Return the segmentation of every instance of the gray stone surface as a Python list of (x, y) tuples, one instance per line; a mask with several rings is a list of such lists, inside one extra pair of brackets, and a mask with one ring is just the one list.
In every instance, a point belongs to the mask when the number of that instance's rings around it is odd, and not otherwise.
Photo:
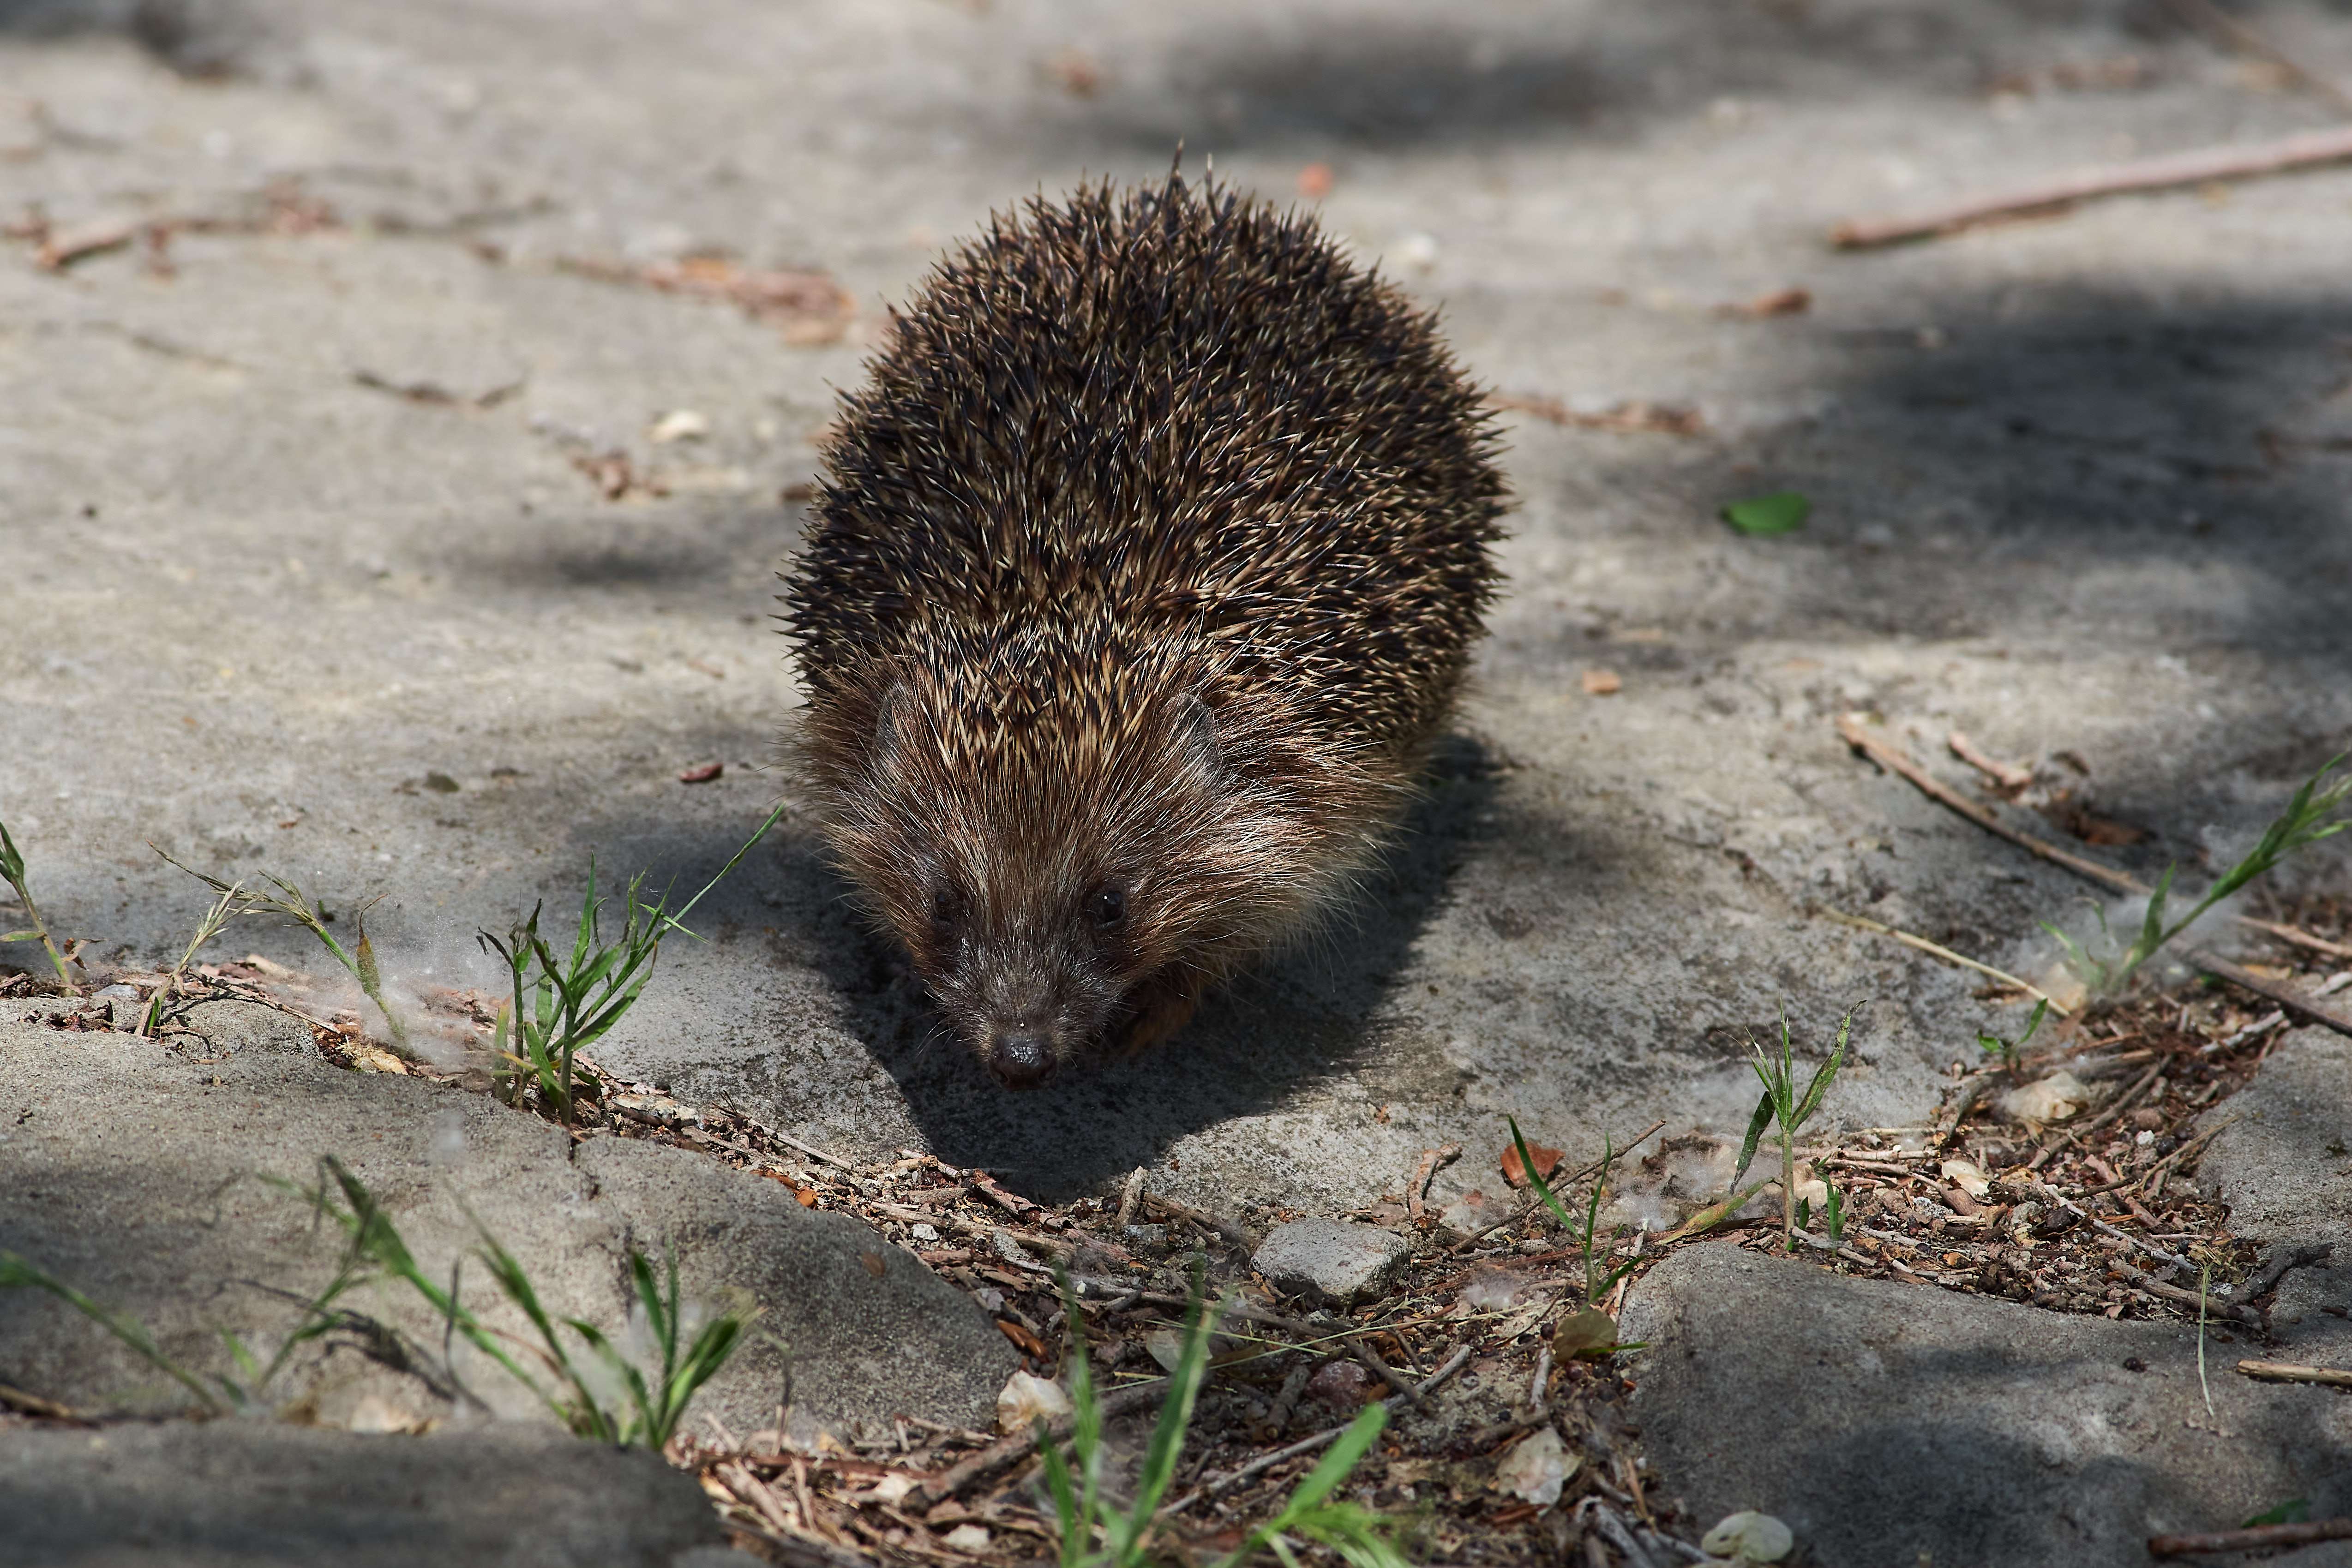
[[(1308, 163), (1332, 171), (1326, 225), (1433, 305), (1475, 377), (1591, 413), (1630, 399), (1692, 404), (1706, 434), (1628, 434), (1503, 415), (1519, 508), (1476, 691), (1404, 845), (1335, 935), (1240, 985), (1169, 1051), (1026, 1098), (998, 1093), (936, 1030), (888, 950), (862, 932), (799, 814), (698, 913), (709, 944), (674, 943), (641, 1009), (599, 1048), (614, 1068), (863, 1155), (923, 1146), (1045, 1197), (1102, 1187), (1139, 1164), (1171, 1195), (1335, 1210), (1372, 1199), (1444, 1141), (1499, 1152), (1505, 1113), (1578, 1165), (1658, 1118), (1737, 1135), (1751, 1096), (1739, 1045), (1785, 1002), (1807, 1047), (1853, 999), (1870, 998), (1830, 1120), (1913, 1124), (1981, 1025), (2013, 1030), (1967, 976), (1808, 913), (1843, 904), (2016, 970), (2051, 956), (2034, 922), (2077, 909), (2082, 887), (1855, 763), (1829, 732), (1839, 709), (1875, 708), (1926, 751), (1955, 726), (2002, 758), (2078, 757), (2082, 797), (2151, 836), (2113, 858), (2146, 876), (2239, 841), (2352, 724), (2352, 559), (2344, 368), (2352, 170), (2122, 202), (1871, 256), (1828, 252), (1828, 224), (2122, 156), (2291, 132), (2328, 111), (2262, 85), (2186, 26), (2123, 0), (2026, 10), (1909, 0), (1438, 7), (1410, 0), (773, 4), (364, 5), (303, 0), (187, 5), (182, 37), (125, 35), (129, 4), (51, 0), (0, 12), (0, 213), (89, 221), (268, 212), (267, 183), (292, 179), (343, 221), (180, 231), (164, 277), (137, 245), (44, 273), (24, 242), (0, 252), (0, 800), (52, 915), (101, 958), (176, 953), (206, 896), (141, 842), (228, 874), (279, 871), (344, 907), (382, 893), (369, 925), (395, 987), (486, 979), (472, 932), (577, 896), (588, 862), (698, 884), (790, 783), (757, 768), (792, 701), (768, 598), (833, 395), (943, 244), (1030, 192), (1160, 172), (1178, 140), (1234, 183), (1290, 201)], [(596, 281), (558, 263), (671, 258), (700, 247), (833, 272), (859, 303), (843, 341), (802, 347), (727, 306)], [(2352, 79), (2352, 19), (2317, 0), (2280, 0), (2261, 25), (2314, 69)], [(1818, 502), (1801, 534), (1748, 541), (1714, 519), (1724, 500), (1787, 485)], [(607, 502), (571, 458), (609, 445), (668, 488)], [(1793, 284), (1811, 290), (1809, 314), (1748, 320), (1715, 310)], [(2137, 57), (2137, 88), (2074, 91), (2054, 68)], [(649, 423), (681, 406), (709, 417), (708, 440), (654, 445)], [(299, 934), (250, 925), (236, 940), (323, 969)], [(1617, 671), (1618, 695), (1586, 696), (1586, 669)]]
[(359, 1435), (257, 1421), (121, 1426), (104, 1429), (0, 1429), (0, 1552), (14, 1568), (312, 1568), (327, 1563), (353, 1568), (683, 1568), (755, 1561), (740, 1555), (701, 1556), (720, 1547), (721, 1529), (695, 1480), (651, 1454), (583, 1443), (545, 1427), (495, 1424), (424, 1437)]
[[(631, 1217), (632, 1234), (640, 1247), (675, 1246), (688, 1286), (708, 1301), (746, 1295), (763, 1311), (730, 1370), (730, 1385), (712, 1403), (740, 1432), (772, 1424), (772, 1404), (789, 1390), (794, 1425), (806, 1437), (810, 1422), (832, 1426), (898, 1413), (983, 1427), (1003, 1385), (1021, 1357), (967, 1293), (939, 1277), (910, 1253), (850, 1217), (805, 1209), (778, 1183), (744, 1176), (681, 1150), (646, 1144), (598, 1138), (581, 1146), (574, 1167), (592, 1183), (599, 1201)], [(757, 1389), (772, 1389), (766, 1409), (751, 1395)]]
[[(200, 1035), (212, 1054), (231, 1055), (245, 1053), (316, 1058), (318, 1050), (310, 1030), (299, 1019), (274, 1009), (239, 1001), (202, 1002), (186, 1009), (184, 1022)], [(137, 1010), (134, 1007), (132, 1020), (135, 1026)]]
[[(1621, 1321), (1624, 1337), (1649, 1344), (1635, 1364), (1634, 1411), (1661, 1487), (1705, 1523), (1745, 1507), (1781, 1517), (1823, 1568), (1869, 1568), (1928, 1560), (1955, 1568), (2079, 1568), (2146, 1563), (2148, 1534), (2226, 1528), (2294, 1497), (2307, 1500), (2314, 1519), (2352, 1512), (2352, 1401), (2322, 1387), (2252, 1383), (2228, 1369), (2258, 1347), (2213, 1342), (2208, 1345), (2214, 1416), (2199, 1395), (2193, 1326), (2074, 1317), (1931, 1288), (1841, 1279), (1815, 1267), (1714, 1244), (1675, 1253), (1632, 1291)], [(2312, 1563), (2352, 1562), (2340, 1543), (2314, 1551)]]
[[(576, 1153), (557, 1127), (463, 1090), (339, 1070), (320, 1058), (247, 1054), (197, 1062), (126, 1034), (68, 1032), (20, 1021), (29, 1006), (0, 1002), (0, 1082), (8, 1084), (0, 1136), (0, 1245), (147, 1325), (167, 1354), (197, 1371), (229, 1370), (218, 1331), (230, 1330), (264, 1352), (296, 1322), (294, 1305), (272, 1291), (314, 1292), (334, 1271), (341, 1239), (266, 1178), (310, 1182), (320, 1155), (336, 1155), (380, 1197), (422, 1265), (438, 1280), (477, 1242), (470, 1213), (520, 1260), (551, 1313), (583, 1317), (626, 1343), (625, 1248), (677, 1254), (688, 1300), (755, 1305), (762, 1312), (742, 1353), (705, 1389), (700, 1404), (740, 1432), (772, 1426), (784, 1399), (798, 1431), (903, 1414), (983, 1427), (1016, 1356), (973, 1301), (857, 1220), (801, 1208), (781, 1186), (669, 1147), (591, 1138)], [(23, 1290), (0, 1293), (0, 1380), (86, 1410), (181, 1408), (186, 1395), (61, 1301)], [(342, 1346), (293, 1362), (268, 1402), (335, 1426), (352, 1423), (366, 1401), (418, 1417), (451, 1413), (425, 1385)], [(437, 1346), (440, 1324), (408, 1288), (375, 1284), (345, 1301)], [(547, 1419), (533, 1397), (478, 1356), (460, 1355), (460, 1374), (502, 1416)], [(493, 1322), (529, 1337), (477, 1261), (467, 1269), (466, 1299)]]
[(2231, 1226), (2240, 1234), (2275, 1243), (2336, 1242), (2342, 1266), (2352, 1266), (2352, 1040), (2316, 1027), (2290, 1032), (2274, 1046), (2249, 1088), (2206, 1113), (2202, 1125), (2226, 1124), (2200, 1158), (2198, 1173), (2199, 1188), (2230, 1205)]
[(1382, 1293), (1392, 1284), (1410, 1254), (1410, 1242), (1399, 1234), (1370, 1225), (1311, 1217), (1282, 1224), (1270, 1231), (1254, 1255), (1253, 1267), (1278, 1290), (1343, 1306)]

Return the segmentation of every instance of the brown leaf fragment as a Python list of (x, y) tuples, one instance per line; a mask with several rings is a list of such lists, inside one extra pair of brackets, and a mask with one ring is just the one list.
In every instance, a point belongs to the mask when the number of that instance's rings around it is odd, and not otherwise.
[(44, 237), (35, 259), (37, 266), (46, 271), (57, 272), (82, 258), (129, 246), (137, 233), (139, 225), (126, 220), (101, 220), (69, 229), (49, 232)]
[(1008, 1340), (1027, 1355), (1043, 1358), (1045, 1354), (1047, 1348), (1042, 1339), (1024, 1325), (1008, 1319), (1000, 1318), (996, 1320), (996, 1325)]
[[(1528, 1174), (1516, 1145), (1505, 1148), (1499, 1161), (1501, 1172), (1507, 1183), (1515, 1188), (1528, 1186)], [(1534, 1162), (1536, 1175), (1548, 1179), (1553, 1175), (1563, 1155), (1560, 1150), (1528, 1142), (1527, 1150)]]
[(1812, 297), (1809, 289), (1799, 287), (1788, 287), (1761, 295), (1744, 302), (1724, 305), (1717, 308), (1717, 315), (1757, 319), (1805, 313), (1811, 307)]
[(1622, 678), (1616, 672), (1604, 668), (1591, 668), (1583, 672), (1581, 678), (1582, 690), (1589, 695), (1602, 696), (1615, 695), (1622, 689)]
[(1563, 1362), (1578, 1357), (1602, 1353), (1618, 1343), (1618, 1326), (1615, 1318), (1597, 1308), (1589, 1307), (1566, 1316), (1554, 1332), (1552, 1347), (1555, 1357)]
[(845, 321), (854, 314), (854, 298), (823, 272), (746, 269), (726, 256), (706, 255), (643, 266), (581, 258), (562, 258), (556, 264), (559, 270), (604, 282), (647, 287), (657, 291), (730, 302), (756, 320), (783, 326), (789, 342), (814, 343), (838, 340)]
[(724, 766), (723, 762), (713, 762), (688, 768), (679, 772), (677, 777), (679, 782), (686, 784), (698, 784), (716, 780), (723, 775)]

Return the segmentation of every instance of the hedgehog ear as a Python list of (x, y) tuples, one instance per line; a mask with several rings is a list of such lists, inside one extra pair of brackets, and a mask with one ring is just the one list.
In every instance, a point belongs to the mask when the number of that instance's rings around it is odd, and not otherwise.
[(1187, 694), (1177, 716), (1177, 737), (1180, 748), (1203, 777), (1213, 781), (1223, 781), (1226, 769), (1214, 710), (1196, 694)]
[(915, 716), (912, 694), (907, 683), (902, 680), (893, 684), (877, 704), (873, 751), (877, 758), (896, 753), (908, 737), (909, 727)]

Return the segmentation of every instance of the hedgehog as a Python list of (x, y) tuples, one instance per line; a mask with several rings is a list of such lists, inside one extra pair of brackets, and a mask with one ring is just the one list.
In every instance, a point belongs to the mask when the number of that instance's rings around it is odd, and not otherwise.
[(1337, 908), (1401, 821), (1434, 738), (1451, 716), (1493, 591), (1505, 493), (1490, 413), (1440, 341), (1434, 318), (1350, 259), (1306, 216), (1171, 172), (1163, 183), (1121, 191), (1106, 181), (1056, 204), (1037, 196), (938, 264), (889, 332), (825, 439), (806, 532), (780, 594), (805, 695), (796, 746), (829, 851), (874, 917), (904, 945), (940, 1017), (1004, 1087), (1033, 1088), (1071, 1065), (1156, 1046), (1183, 1028), (1206, 993)]

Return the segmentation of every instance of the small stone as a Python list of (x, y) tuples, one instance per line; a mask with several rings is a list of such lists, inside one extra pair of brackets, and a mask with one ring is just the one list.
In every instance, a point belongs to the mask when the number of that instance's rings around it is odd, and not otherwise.
[(1049, 1420), (1072, 1413), (1073, 1406), (1069, 1396), (1058, 1385), (1024, 1371), (1013, 1371), (997, 1399), (996, 1419), (999, 1429), (1009, 1434), (1028, 1432), (1039, 1418)]
[(1789, 1527), (1776, 1517), (1745, 1510), (1727, 1517), (1707, 1532), (1701, 1542), (1701, 1550), (1711, 1555), (1740, 1563), (1765, 1563), (1780, 1562), (1793, 1547), (1793, 1536)]
[(942, 1538), (942, 1543), (950, 1550), (976, 1553), (985, 1552), (991, 1543), (991, 1534), (986, 1527), (976, 1522), (968, 1522), (957, 1526)]
[(664, 413), (647, 428), (647, 439), (657, 445), (684, 441), (700, 441), (711, 434), (711, 423), (706, 415), (689, 409), (677, 409)]
[(1354, 1360), (1334, 1360), (1317, 1371), (1309, 1380), (1304, 1392), (1305, 1397), (1343, 1414), (1353, 1412), (1373, 1396), (1371, 1375)]
[(1252, 1259), (1255, 1270), (1278, 1290), (1343, 1306), (1385, 1293), (1397, 1279), (1411, 1251), (1405, 1238), (1371, 1226), (1319, 1218), (1295, 1221), (1275, 1228)]

